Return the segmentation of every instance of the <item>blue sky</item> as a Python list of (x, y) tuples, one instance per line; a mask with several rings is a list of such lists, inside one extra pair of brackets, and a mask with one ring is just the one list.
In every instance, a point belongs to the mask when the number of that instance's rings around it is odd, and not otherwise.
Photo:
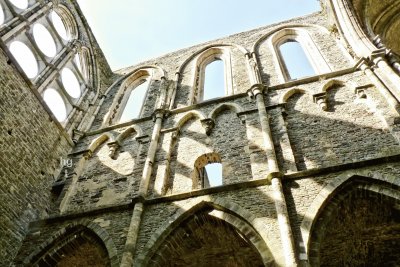
[(112, 69), (115, 70), (186, 47), (240, 32), (296, 17), (312, 13), (320, 9), (319, 1), (315, 0), (248, 0), (244, 1), (234, 0), (129, 0), (77, 0), (81, 7)]

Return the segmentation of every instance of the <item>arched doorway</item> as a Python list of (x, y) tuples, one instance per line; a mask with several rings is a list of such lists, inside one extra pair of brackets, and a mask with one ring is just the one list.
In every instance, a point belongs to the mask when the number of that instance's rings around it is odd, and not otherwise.
[(44, 267), (49, 266), (65, 267), (74, 266), (82, 266), (105, 267), (111, 266), (110, 258), (106, 247), (101, 239), (91, 230), (83, 226), (75, 226), (77, 227), (67, 228), (64, 234), (54, 240), (39, 254), (31, 258), (30, 263), (31, 265)]
[(364, 177), (360, 177), (349, 182), (342, 186), (327, 203), (315, 220), (315, 224), (311, 232), (309, 252), (309, 259), (311, 266), (400, 266), (400, 214), (399, 189), (384, 183), (373, 182)]
[(216, 266), (229, 266), (233, 267), (246, 266), (252, 267), (259, 266), (265, 266), (262, 258), (259, 252), (246, 236), (236, 228), (227, 222), (214, 215), (219, 212), (211, 208), (206, 208), (190, 216), (183, 221), (166, 237), (147, 262), (146, 266), (178, 267), (183, 266), (188, 267), (192, 266), (200, 267), (205, 266), (209, 267)]

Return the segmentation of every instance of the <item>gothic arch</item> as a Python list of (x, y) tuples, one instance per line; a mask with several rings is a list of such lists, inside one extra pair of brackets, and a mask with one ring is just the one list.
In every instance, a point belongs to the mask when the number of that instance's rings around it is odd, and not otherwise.
[(105, 133), (103, 134), (92, 141), (88, 148), (88, 150), (91, 152), (89, 153), (94, 153), (102, 144), (111, 139), (112, 140), (111, 136), (109, 134)]
[(238, 49), (245, 55), (249, 53), (246, 48), (236, 44), (225, 43), (223, 44), (214, 44), (206, 46), (201, 49), (195, 53), (193, 54), (184, 61), (178, 69), (177, 71), (178, 73), (182, 73), (186, 66), (197, 56), (202, 53), (211, 48), (220, 47), (234, 47)]
[(358, 171), (341, 174), (324, 187), (320, 191), (306, 212), (303, 220), (300, 226), (301, 235), (304, 246), (308, 255), (310, 254), (311, 250), (316, 250), (312, 248), (311, 239), (316, 224), (320, 215), (324, 210), (325, 207), (333, 200), (338, 201), (337, 198), (341, 191), (347, 188), (358, 187), (396, 199), (400, 202), (400, 194), (399, 192), (400, 182), (395, 176), (387, 175), (383, 178), (381, 174), (367, 171)]
[(298, 28), (302, 29), (301, 28), (305, 29), (306, 28), (312, 27), (319, 28), (317, 29), (324, 33), (329, 34), (329, 32), (323, 27), (318, 25), (304, 24), (288, 24), (279, 27), (269, 32), (261, 37), (256, 41), (252, 47), (252, 53), (257, 52), (262, 43), (272, 35), (282, 30), (284, 30), (288, 28), (298, 29)]
[(299, 43), (316, 74), (326, 73), (332, 71), (318, 48), (308, 32), (304, 27), (286, 27), (274, 33), (268, 37), (269, 46), (273, 53), (276, 63), (280, 68), (280, 73), (279, 73), (282, 82), (288, 81), (290, 76), (285, 62), (281, 53), (279, 49), (280, 46), (289, 40), (294, 40)]
[(239, 105), (235, 103), (221, 103), (210, 112), (208, 118), (215, 120), (219, 113), (220, 113), (225, 110), (230, 110), (236, 113), (242, 112), (243, 110), (243, 108)]
[(92, 235), (101, 242), (100, 246), (104, 246), (105, 250), (108, 255), (109, 263), (111, 267), (115, 267), (119, 266), (119, 260), (116, 246), (107, 231), (103, 229), (100, 225), (88, 220), (84, 220), (80, 222), (75, 222), (68, 225), (64, 228), (58, 231), (54, 234), (46, 241), (41, 244), (24, 260), (23, 264), (26, 266), (30, 266), (33, 264), (37, 263), (42, 259), (44, 259), (48, 256), (57, 252), (57, 251), (62, 249), (66, 246), (72, 241), (78, 238), (79, 233), (86, 232)]
[(335, 11), (339, 30), (345, 37), (359, 57), (368, 57), (372, 51), (376, 50), (375, 38), (378, 36), (383, 39), (383, 43), (391, 49), (399, 56), (400, 54), (400, 47), (397, 39), (400, 29), (400, 19), (399, 15), (400, 6), (399, 2), (395, 0), (390, 1), (375, 1), (333, 0), (331, 3), (332, 7)]
[(165, 77), (165, 72), (162, 68), (153, 66), (142, 66), (125, 75), (122, 79), (120, 79), (107, 89), (106, 95), (110, 94), (112, 89), (114, 89), (117, 84), (122, 83), (118, 87), (117, 91), (110, 109), (104, 121), (111, 125), (112, 124), (119, 121), (126, 106), (131, 94), (137, 87), (143, 83), (144, 79), (148, 79), (149, 84), (147, 85), (146, 92), (141, 102), (141, 108), (139, 111), (138, 117), (142, 115), (145, 104), (149, 90), (151, 86), (152, 81), (161, 79)]
[(119, 143), (119, 144), (123, 144), (122, 143), (130, 134), (135, 133), (137, 137), (142, 135), (142, 131), (140, 127), (135, 125), (134, 125), (128, 128), (118, 135), (115, 141)]
[(343, 81), (335, 79), (333, 79), (328, 81), (322, 86), (321, 91), (322, 92), (326, 92), (330, 89), (336, 86), (343, 86), (345, 83)]
[[(204, 94), (205, 70), (208, 65), (214, 61), (219, 60), (223, 62), (225, 88), (224, 89), (224, 96), (234, 94), (234, 79), (237, 75), (232, 67), (232, 59), (234, 56), (239, 59), (243, 58), (243, 64), (246, 64), (246, 55), (248, 55), (248, 51), (244, 48), (235, 44), (224, 43), (222, 44), (214, 44), (206, 46), (188, 57), (180, 66), (177, 72), (177, 83), (172, 101), (176, 102), (176, 90), (182, 87), (184, 79), (184, 86), (188, 88), (184, 100), (182, 98), (180, 101), (190, 105), (203, 101)], [(246, 74), (250, 80), (249, 69)], [(183, 72), (186, 75), (182, 76)]]
[(77, 23), (73, 16), (67, 7), (61, 4), (57, 4), (54, 8), (54, 10), (62, 19), (65, 24), (65, 26), (69, 35), (70, 40), (78, 39), (80, 34)]
[(286, 103), (293, 95), (298, 94), (306, 94), (307, 92), (303, 89), (298, 88), (294, 88), (289, 90), (280, 97), (279, 103)]
[(273, 252), (270, 248), (268, 240), (264, 234), (263, 236), (263, 225), (257, 224), (257, 219), (248, 211), (231, 201), (216, 197), (208, 196), (206, 200), (202, 199), (198, 199), (194, 202), (189, 203), (183, 206), (181, 210), (171, 217), (158, 229), (157, 229), (144, 248), (144, 254), (138, 257), (138, 265), (143, 266), (147, 266), (151, 258), (157, 250), (171, 233), (174, 229), (178, 228), (181, 223), (190, 217), (205, 209), (209, 209), (216, 212), (218, 217), (240, 231), (242, 235), (246, 237), (252, 244), (260, 255), (265, 266), (274, 266), (274, 261), (275, 263)]
[(196, 119), (202, 120), (206, 119), (206, 118), (202, 112), (197, 110), (193, 110), (183, 115), (176, 123), (174, 127), (178, 129), (182, 128), (183, 125), (188, 121), (193, 118), (198, 118)]
[(231, 59), (231, 55), (232, 51), (228, 46), (215, 46), (208, 49), (198, 54), (194, 61), (194, 68), (192, 80), (192, 87), (191, 94), (189, 97), (189, 102), (192, 104), (202, 101), (204, 99), (205, 83), (205, 72), (207, 65), (217, 60), (221, 60), (224, 64), (224, 68), (225, 92), (225, 96), (233, 94), (233, 79)]
[[(207, 188), (212, 186), (207, 175), (205, 168), (206, 165), (212, 163), (218, 163), (222, 164), (222, 162), (220, 154), (216, 152), (211, 152), (202, 155), (198, 157), (194, 163), (192, 174), (191, 176), (192, 180), (192, 186), (193, 190), (198, 189)], [(221, 184), (223, 184), (223, 172), (222, 175)]]

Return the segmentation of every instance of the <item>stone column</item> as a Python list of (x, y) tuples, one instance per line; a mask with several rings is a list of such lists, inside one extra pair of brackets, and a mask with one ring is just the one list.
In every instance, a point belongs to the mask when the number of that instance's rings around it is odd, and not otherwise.
[(158, 106), (158, 108), (162, 109), (165, 108), (166, 102), (166, 98), (168, 91), (167, 93), (168, 87), (168, 83), (165, 77), (163, 76), (161, 77), (160, 90), (160, 96)]
[(174, 104), (177, 90), (179, 84), (180, 74), (181, 76), (180, 72), (176, 72), (175, 75), (175, 79), (173, 88), (168, 95), (168, 99), (165, 101), (169, 101), (169, 109), (173, 109)]
[(120, 267), (129, 267), (133, 266), (134, 254), (135, 251), (138, 234), (139, 227), (141, 220), (143, 212), (143, 202), (139, 202), (135, 204), (135, 205), (130, 224), (123, 253)]
[(264, 101), (263, 91), (264, 87), (262, 84), (254, 84), (248, 92), (250, 96), (256, 99), (259, 114), (263, 137), (265, 145), (271, 182), (274, 193), (274, 200), (277, 213), (277, 217), (280, 230), (280, 234), (286, 266), (297, 266), (296, 258), (295, 254), (293, 237), (290, 225), (285, 198), (283, 191), (281, 180), (282, 174), (280, 173), (275, 153), (273, 141), (269, 123), (269, 119)]
[(160, 134), (161, 130), (162, 122), (165, 112), (166, 111), (162, 109), (158, 109), (153, 114), (155, 122), (147, 156), (144, 167), (141, 181), (139, 189), (139, 201), (135, 205), (132, 216), (128, 232), (123, 255), (122, 254), (121, 267), (128, 267), (133, 266), (134, 256), (136, 245), (137, 237), (139, 232), (139, 228), (143, 211), (143, 205), (144, 199), (147, 194), (151, 175), (153, 168), (152, 168), (158, 144)]
[(381, 37), (378, 35), (374, 38), (373, 43), (380, 49), (385, 49), (389, 62), (398, 74), (400, 74), (400, 63), (396, 60), (395, 56), (391, 50), (386, 48), (382, 41)]
[(391, 85), (388, 87), (395, 97), (399, 100), (400, 100), (400, 77), (395, 73), (386, 60), (386, 53), (385, 49), (379, 49), (381, 50), (374, 51), (371, 55), (371, 59), (374, 64), (381, 70), (382, 70), (382, 79), (385, 78), (387, 79), (386, 85)]
[(392, 94), (381, 81), (375, 74), (371, 69), (371, 67), (366, 63), (368, 62), (365, 59), (361, 60), (357, 66), (357, 68), (358, 68), (364, 72), (371, 81), (377, 88), (381, 94), (392, 108), (397, 111), (400, 107), (399, 106), (400, 95), (395, 98)]
[(260, 74), (255, 56), (255, 53), (253, 52), (251, 57), (249, 53), (246, 53), (247, 65), (249, 72), (250, 76), (250, 80), (251, 84), (260, 84), (261, 82)]

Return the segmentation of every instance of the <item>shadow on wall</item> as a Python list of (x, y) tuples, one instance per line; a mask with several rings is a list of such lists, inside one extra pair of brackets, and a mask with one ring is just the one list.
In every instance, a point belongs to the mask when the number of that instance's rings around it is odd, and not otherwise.
[(338, 186), (327, 196), (314, 217), (305, 217), (303, 221), (311, 222), (308, 229), (303, 228), (306, 224), (301, 225), (301, 231), (307, 234), (308, 240), (302, 240), (308, 248), (310, 266), (336, 266), (340, 265), (357, 266), (397, 266), (400, 262), (400, 254), (398, 248), (400, 244), (400, 212), (398, 207), (400, 203), (400, 193), (399, 186), (382, 181), (360, 176), (353, 176)]
[(327, 100), (328, 108), (326, 112), (322, 111), (317, 105), (312, 103), (309, 95), (303, 94), (295, 94), (288, 101), (286, 123), (291, 146), (294, 154), (296, 166), (298, 170), (304, 170), (314, 168), (324, 167), (346, 163), (360, 161), (390, 155), (398, 152), (400, 147), (395, 137), (389, 132), (385, 123), (376, 111), (371, 109), (365, 102), (357, 101), (354, 95), (344, 88), (334, 88), (329, 90)]

